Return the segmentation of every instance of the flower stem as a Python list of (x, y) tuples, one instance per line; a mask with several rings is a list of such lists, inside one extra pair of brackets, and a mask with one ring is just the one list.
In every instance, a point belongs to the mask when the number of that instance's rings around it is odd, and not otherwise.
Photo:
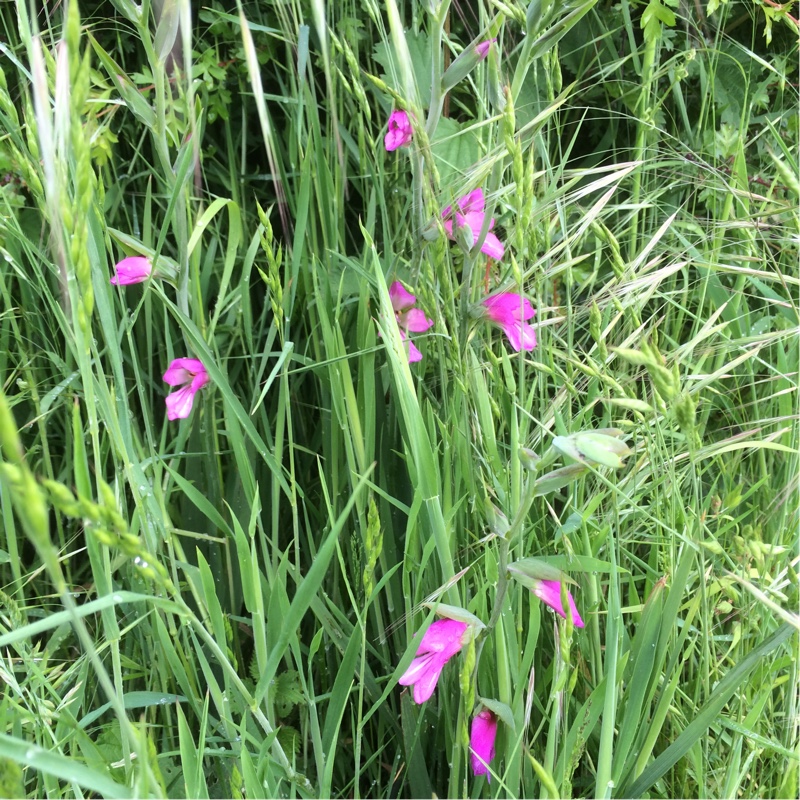
[(492, 630), (495, 626), (502, 612), (502, 608), (508, 585), (508, 579), (507, 570), (510, 545), (508, 539), (501, 539), (499, 545), (498, 582), (494, 605), (490, 619), (484, 633)]
[(443, 58), (442, 47), (444, 30), (449, 10), (450, 0), (444, 0), (434, 16), (434, 23), (432, 31), (432, 42), (431, 47), (432, 59), (431, 82), (431, 97), (426, 125), (426, 132), (429, 139), (433, 138), (442, 110), (445, 96), (442, 90)]
[(507, 533), (499, 542), (499, 550), (498, 579), (495, 600), (491, 616), (489, 622), (483, 630), (480, 645), (491, 630), (495, 627), (502, 611), (502, 607), (508, 586), (508, 563), (510, 548), (513, 541), (526, 516), (534, 498), (534, 480), (532, 476), (527, 480), (523, 493), (522, 501)]

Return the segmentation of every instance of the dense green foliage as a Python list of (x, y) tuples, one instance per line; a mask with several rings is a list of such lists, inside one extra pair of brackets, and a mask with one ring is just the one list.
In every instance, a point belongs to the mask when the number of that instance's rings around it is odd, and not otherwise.
[[(4, 3), (0, 102), (0, 531), (0, 796), (327, 797), (796, 797), (798, 792), (798, 303), (800, 230), (798, 160), (798, 22), (791, 7), (764, 0), (411, 0), (254, 0), (239, 5), (185, 0), (29, 3)], [(444, 667), (432, 698), (419, 706), (399, 683), (439, 602), (464, 609), (488, 626)], [(445, 236), (441, 210), (480, 186), (506, 254), (497, 261)], [(568, 575), (585, 628), (552, 614), (506, 567), (532, 556)], [(534, 304), (538, 347), (518, 353), (483, 315), (482, 298), (497, 291), (521, 293)], [(167, 420), (163, 375), (174, 357), (200, 358), (211, 377), (186, 420)], [(491, 783), (470, 770), (467, 730), (483, 703), (500, 718)], [(434, 325), (413, 338), (424, 359), (409, 364), (387, 289), (399, 279)], [(111, 286), (116, 261), (147, 255), (157, 274), (139, 285)], [(412, 116), (413, 141), (391, 153), (384, 148), (387, 117), (397, 107)], [(496, 39), (483, 60), (471, 54), (487, 39)]]

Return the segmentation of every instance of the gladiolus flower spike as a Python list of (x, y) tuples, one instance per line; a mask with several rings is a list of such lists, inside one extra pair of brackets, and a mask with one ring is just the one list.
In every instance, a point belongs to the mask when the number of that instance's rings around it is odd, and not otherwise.
[(516, 293), (500, 293), (486, 298), (482, 301), (485, 311), (485, 315), (489, 320), (502, 328), (514, 350), (517, 351), (534, 349), (537, 343), (535, 330), (525, 321), (532, 318), (536, 313), (529, 300)]
[(389, 290), (389, 295), (400, 332), (401, 339), (408, 345), (408, 359), (410, 363), (422, 361), (422, 354), (410, 340), (407, 332), (425, 332), (434, 324), (432, 320), (428, 319), (422, 310), (414, 308), (416, 297), (406, 290), (399, 281), (394, 281)]
[[(482, 189), (478, 188), (457, 201), (454, 221), (452, 217), (453, 206), (448, 206), (442, 211), (442, 216), (445, 220), (443, 224), (449, 238), (455, 240), (454, 222), (457, 228), (464, 229), (468, 232), (467, 238), (470, 243), (470, 248), (474, 245), (483, 227), (485, 215), (484, 211), (485, 201)], [(489, 229), (480, 251), (497, 261), (504, 256), (504, 245), (491, 230), (496, 220), (492, 217)]]
[(495, 741), (498, 723), (496, 715), (491, 711), (485, 708), (473, 718), (470, 737), (470, 753), (472, 769), (475, 776), (485, 774), (490, 782), (488, 765), (495, 756)]
[(447, 661), (459, 652), (464, 644), (468, 627), (467, 623), (452, 619), (442, 619), (433, 622), (423, 636), (414, 659), (399, 681), (404, 686), (414, 685), (413, 698), (415, 703), (422, 704), (432, 696), (442, 670)]
[(413, 130), (410, 119), (406, 111), (400, 110), (395, 110), (390, 115), (388, 121), (388, 129), (384, 139), (385, 149), (390, 152), (407, 145), (411, 142), (413, 134)]
[(134, 284), (143, 282), (151, 275), (152, 269), (152, 264), (146, 257), (140, 256), (131, 256), (123, 259), (115, 265), (115, 275), (110, 279), (110, 284), (121, 286)]
[(167, 417), (171, 421), (188, 417), (192, 409), (195, 395), (199, 390), (209, 383), (210, 379), (204, 366), (200, 360), (191, 358), (179, 358), (172, 361), (162, 379), (171, 386), (184, 386), (178, 391), (170, 394), (166, 397)]
[[(532, 590), (536, 597), (549, 606), (559, 615), (566, 619), (566, 614), (562, 603), (561, 594), (561, 582), (557, 580), (541, 580), (536, 582), (535, 588)], [(571, 593), (567, 591), (568, 600), (573, 621), (575, 627), (582, 628), (585, 624), (579, 614), (575, 603)]]

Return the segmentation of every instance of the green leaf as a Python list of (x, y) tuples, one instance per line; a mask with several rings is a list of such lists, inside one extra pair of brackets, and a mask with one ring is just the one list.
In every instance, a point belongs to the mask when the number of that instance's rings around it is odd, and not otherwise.
[(362, 477), (316, 555), (308, 572), (299, 583), (290, 607), (281, 622), (281, 629), (276, 642), (271, 651), (254, 694), (255, 702), (260, 704), (272, 682), (273, 677), (290, 641), (309, 606), (319, 591), (338, 541), (338, 537), (353, 508), (357, 497), (367, 482), (368, 475), (373, 471), (371, 467), (367, 475)]
[(276, 676), (275, 682), (273, 690), (274, 694), (276, 711), (280, 717), (286, 717), (294, 706), (304, 701), (304, 695), (300, 681), (298, 672), (295, 670), (289, 670)]
[(736, 690), (758, 663), (792, 636), (794, 629), (785, 622), (772, 636), (752, 651), (735, 667), (728, 672), (716, 686), (712, 696), (695, 717), (672, 743), (648, 766), (626, 792), (625, 796), (635, 798), (641, 797), (657, 781), (691, 750), (717, 718)]
[(434, 161), (440, 176), (440, 182), (443, 187), (452, 187), (454, 194), (453, 200), (458, 199), (454, 196), (461, 190), (457, 188), (461, 183), (464, 177), (479, 160), (479, 140), (475, 131), (451, 118), (441, 118), (438, 124), (431, 145)]
[[(408, 30), (405, 34), (406, 43), (410, 57), (412, 70), (420, 101), (423, 107), (427, 107), (430, 103), (431, 93), (431, 46), (427, 33)], [(384, 67), (385, 73), (380, 77), (401, 96), (405, 94), (401, 78), (402, 72), (394, 49), (385, 42), (380, 42), (375, 46), (373, 56), (374, 60)], [(409, 103), (413, 102), (415, 98), (405, 98)]]
[(131, 798), (131, 789), (73, 759), (52, 750), (47, 750), (35, 744), (4, 734), (0, 734), (0, 758), (7, 758), (29, 769), (33, 769), (52, 776), (66, 783), (74, 783), (98, 795), (109, 798)]

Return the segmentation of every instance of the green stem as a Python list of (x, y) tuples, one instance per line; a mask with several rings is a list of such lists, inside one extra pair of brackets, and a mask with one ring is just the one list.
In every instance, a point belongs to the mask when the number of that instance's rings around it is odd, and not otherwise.
[(488, 624), (483, 633), (485, 638), (489, 631), (493, 630), (502, 612), (502, 608), (508, 585), (508, 576), (507, 572), (508, 562), (508, 557), (510, 545), (508, 539), (501, 539), (499, 546), (499, 562), (498, 566), (499, 572), (497, 588), (493, 610)]
[[(645, 40), (645, 48), (642, 66), (641, 90), (638, 100), (637, 108), (638, 122), (634, 156), (635, 161), (642, 162), (646, 155), (648, 140), (651, 128), (652, 111), (650, 107), (653, 66), (655, 61), (658, 36)], [(633, 175), (632, 202), (634, 210), (631, 223), (629, 250), (629, 257), (632, 261), (638, 251), (639, 212), (636, 208), (640, 202), (642, 176), (641, 169), (636, 169)]]
[(604, 664), (604, 676), (606, 684), (597, 764), (595, 798), (609, 799), (614, 786), (611, 778), (614, 749), (614, 731), (617, 706), (617, 670), (619, 643), (619, 633), (621, 617), (618, 579), (616, 566), (617, 562), (616, 542), (611, 530), (608, 534), (608, 549), (610, 565), (608, 617), (606, 628), (606, 650)]
[(450, 0), (445, 0), (440, 7), (434, 18), (431, 49), (432, 57), (431, 84), (431, 98), (426, 125), (426, 133), (430, 141), (433, 136), (441, 116), (445, 94), (442, 87), (443, 61), (442, 48), (445, 22), (449, 11)]
[(530, 55), (533, 42), (533, 37), (529, 35), (525, 38), (512, 81), (511, 90), (512, 99), (515, 104), (517, 100), (531, 63)]
[(530, 477), (524, 489), (523, 498), (508, 532), (505, 537), (499, 539), (499, 549), (498, 580), (495, 600), (490, 620), (481, 633), (476, 661), (476, 670), (483, 642), (496, 625), (501, 614), (504, 601), (508, 586), (508, 560), (511, 545), (517, 532), (526, 516), (534, 498), (534, 480)]

